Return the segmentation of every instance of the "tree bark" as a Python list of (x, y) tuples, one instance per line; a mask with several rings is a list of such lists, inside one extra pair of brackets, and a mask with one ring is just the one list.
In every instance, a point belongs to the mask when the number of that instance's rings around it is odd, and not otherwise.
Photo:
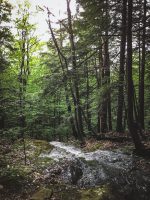
[(143, 146), (141, 142), (140, 138), (138, 134), (136, 125), (135, 124), (133, 112), (134, 107), (133, 109), (134, 91), (133, 87), (132, 70), (132, 52), (133, 54), (132, 45), (132, 18), (133, 4), (133, 0), (128, 0), (128, 20), (127, 37), (127, 85), (128, 83), (127, 93), (128, 111), (128, 128), (133, 140), (136, 150), (141, 151), (143, 148)]
[(122, 35), (121, 37), (120, 54), (120, 59), (119, 76), (119, 83), (118, 98), (118, 102), (117, 119), (117, 124), (116, 131), (119, 132), (124, 132), (123, 123), (123, 113), (124, 97), (124, 79), (125, 71), (124, 73), (125, 60), (125, 56), (126, 40), (126, 24), (127, 16), (126, 18), (127, 12), (127, 0), (123, 0), (122, 13), (122, 17), (121, 34)]
[(145, 94), (144, 89), (145, 89), (144, 87), (145, 83), (144, 85), (145, 80), (144, 82), (145, 74), (145, 63), (146, 47), (146, 40), (145, 42), (146, 36), (146, 12), (147, 2), (148, 1), (144, 0), (144, 9), (143, 22), (143, 26), (142, 43), (142, 57), (141, 62), (140, 73), (140, 77), (139, 94), (139, 120), (141, 128), (142, 129), (144, 129), (145, 125), (144, 127), (144, 92)]
[(72, 19), (70, 7), (70, 0), (66, 0), (67, 2), (67, 6), (68, 22), (68, 27), (69, 37), (71, 49), (72, 62), (73, 76), (73, 89), (75, 100), (74, 105), (75, 103), (76, 120), (76, 124), (78, 132), (79, 139), (82, 141), (84, 140), (83, 137), (84, 133), (83, 132), (83, 123), (81, 107), (80, 99), (79, 88), (78, 81), (79, 83), (78, 74), (76, 59), (76, 50), (74, 40), (74, 35), (72, 25)]
[(90, 107), (90, 103), (89, 100), (90, 102), (89, 96), (90, 98), (90, 90), (89, 75), (88, 68), (88, 64), (87, 62), (85, 67), (86, 81), (86, 114), (88, 123), (87, 126), (89, 133), (91, 132), (91, 116)]
[(112, 130), (112, 126), (111, 111), (111, 101), (110, 84), (110, 69), (109, 46), (108, 30), (109, 26), (109, 21), (108, 4), (108, 0), (105, 1), (106, 5), (105, 12), (106, 13), (105, 17), (107, 25), (106, 23), (106, 27), (105, 30), (104, 45), (103, 49), (104, 57), (103, 61), (102, 78), (102, 84), (104, 87), (104, 91), (105, 89), (103, 96), (102, 108), (101, 113), (101, 132), (104, 133), (108, 131), (108, 130)]
[[(98, 53), (99, 57), (98, 56), (99, 60), (98, 58), (99, 64), (98, 62), (99, 69), (98, 67), (99, 71), (97, 69), (96, 67), (96, 73), (97, 85), (98, 91), (102, 85), (102, 79), (104, 75), (102, 74), (104, 73), (103, 70), (103, 57), (102, 52), (103, 54), (102, 50), (103, 46), (102, 48), (102, 41), (100, 39), (100, 43), (99, 46), (101, 46), (99, 49), (99, 55)], [(99, 102), (98, 109), (98, 114), (97, 121), (98, 119), (97, 126), (97, 132), (100, 133), (101, 131), (101, 107)], [(95, 61), (95, 67), (97, 63), (96, 62), (96, 58)]]
[(105, 90), (107, 90), (106, 86), (107, 88), (107, 80), (108, 76), (107, 78), (108, 58), (109, 60), (108, 53), (108, 42), (107, 37), (104, 44), (104, 57), (103, 61), (102, 74), (102, 85), (104, 88), (103, 94), (102, 97), (102, 102), (100, 114), (101, 128), (101, 132), (104, 133), (108, 131), (107, 118), (107, 114), (108, 98), (108, 92)]

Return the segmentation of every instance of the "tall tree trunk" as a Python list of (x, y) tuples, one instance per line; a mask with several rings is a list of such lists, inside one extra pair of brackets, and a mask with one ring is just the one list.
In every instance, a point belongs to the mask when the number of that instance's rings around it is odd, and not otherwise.
[[(68, 113), (71, 115), (70, 120), (71, 125), (72, 129), (72, 133), (73, 135), (76, 139), (80, 137), (78, 137), (78, 132), (77, 117), (76, 110), (73, 117), (72, 113), (72, 109), (70, 100), (68, 92), (69, 89), (71, 90), (72, 100), (73, 98), (74, 105), (76, 105), (75, 95), (74, 97), (72, 82), (68, 79), (68, 75), (67, 77), (68, 71), (68, 63), (66, 58), (62, 52), (61, 53), (61, 49), (63, 42), (61, 36), (61, 34), (60, 34), (60, 49), (58, 45), (57, 39), (55, 37), (51, 24), (50, 16), (50, 12), (48, 8), (47, 7), (48, 17), (48, 23), (49, 29), (51, 33), (52, 38), (57, 51), (60, 63), (62, 68), (64, 80), (65, 80), (65, 87), (64, 85), (65, 90), (66, 102)], [(69, 87), (71, 88), (68, 89), (67, 83), (69, 83)], [(66, 75), (66, 70), (67, 72), (67, 74)]]
[(53, 111), (53, 130), (54, 128), (53, 135), (53, 140), (56, 140), (56, 102), (57, 104), (56, 99), (56, 94), (54, 97), (54, 103), (53, 101), (54, 106)]
[(25, 166), (27, 161), (26, 153), (26, 149), (25, 136), (24, 132), (25, 122), (25, 116), (24, 112), (25, 104), (24, 106), (25, 100), (25, 96), (24, 92), (25, 92), (26, 81), (25, 74), (26, 76), (25, 71), (25, 59), (26, 51), (25, 47), (26, 41), (26, 36), (24, 32), (24, 30), (22, 30), (22, 37), (21, 54), (20, 73), (19, 71), (19, 98), (20, 114), (19, 118), (20, 132), (23, 143), (24, 158)]
[(105, 87), (107, 86), (107, 77), (108, 79), (107, 75), (108, 61), (109, 58), (108, 53), (108, 41), (106, 36), (104, 44), (104, 57), (103, 61), (102, 74), (102, 85), (104, 88), (103, 94), (102, 97), (102, 103), (100, 113), (101, 128), (101, 132), (103, 133), (107, 132), (108, 128), (107, 123), (107, 114), (108, 98), (108, 94)]
[(144, 129), (144, 88), (145, 90), (144, 85), (145, 69), (145, 60), (146, 46), (145, 48), (146, 43), (145, 38), (146, 40), (146, 12), (147, 2), (148, 1), (144, 0), (144, 9), (143, 22), (143, 26), (142, 43), (142, 57), (141, 62), (140, 73), (140, 77), (139, 94), (139, 120), (141, 128)]
[[(99, 66), (98, 71), (96, 66), (96, 73), (97, 85), (98, 91), (102, 85), (102, 81), (103, 73), (102, 75), (103, 71), (103, 57), (102, 52), (103, 54), (102, 49), (102, 42), (100, 39), (99, 47), (100, 45), (98, 57), (99, 58), (98, 61), (99, 61), (98, 66)], [(101, 131), (101, 107), (99, 102), (98, 109), (98, 114), (97, 121), (98, 119), (97, 124), (97, 132), (100, 133)], [(95, 61), (95, 67), (97, 63), (96, 62), (96, 58)]]
[[(108, 7), (109, 5), (108, 0), (105, 1), (106, 5), (104, 6), (106, 6), (105, 10), (106, 14), (105, 16), (106, 20), (106, 26), (104, 42), (104, 55), (103, 66), (103, 70), (102, 74), (103, 78), (102, 82), (104, 86), (105, 88), (106, 87), (106, 91), (105, 91), (104, 92), (102, 107), (101, 127), (101, 132), (105, 132), (109, 130), (110, 132), (112, 129), (112, 125), (111, 108), (111, 100), (110, 83), (110, 66), (109, 49), (109, 40), (108, 36), (109, 26), (109, 18)], [(105, 89), (104, 87), (104, 91)]]
[(70, 115), (70, 122), (72, 130), (72, 133), (76, 140), (78, 138), (78, 134), (76, 128), (74, 120), (74, 117), (72, 115), (72, 109), (71, 104), (68, 93), (67, 85), (65, 85), (66, 100), (67, 110)]
[(78, 74), (76, 59), (76, 52), (74, 40), (74, 35), (72, 25), (72, 19), (70, 7), (70, 0), (66, 0), (67, 2), (67, 6), (68, 22), (68, 27), (69, 37), (71, 49), (72, 63), (72, 67), (74, 72), (73, 77), (73, 90), (75, 99), (74, 104), (75, 102), (76, 121), (77, 125), (79, 139), (82, 141), (84, 140), (83, 137), (83, 124), (82, 113), (80, 99), (79, 88), (78, 81), (79, 83)]
[(89, 79), (88, 64), (87, 62), (85, 67), (86, 81), (86, 112), (88, 124), (87, 123), (88, 128), (87, 126), (89, 133), (91, 132), (91, 119), (90, 104), (90, 98), (89, 100), (90, 92), (90, 86)]
[(127, 37), (127, 82), (128, 86), (127, 91), (128, 109), (128, 128), (133, 140), (136, 150), (140, 151), (142, 148), (143, 147), (139, 136), (137, 130), (137, 128), (134, 121), (133, 109), (134, 91), (133, 87), (132, 70), (132, 16), (133, 4), (133, 0), (128, 0), (128, 20)]
[(123, 113), (124, 97), (124, 78), (125, 72), (124, 74), (125, 59), (125, 55), (126, 39), (126, 24), (127, 16), (126, 18), (127, 12), (127, 0), (123, 0), (122, 13), (122, 18), (121, 33), (121, 37), (120, 54), (120, 59), (119, 76), (119, 85), (118, 98), (118, 102), (117, 119), (117, 124), (116, 131), (118, 132), (122, 132), (124, 131), (123, 124)]
[(112, 131), (112, 116), (111, 111), (112, 113), (111, 108), (111, 94), (109, 90), (108, 99), (108, 103), (107, 107), (108, 111), (108, 127), (109, 131)]

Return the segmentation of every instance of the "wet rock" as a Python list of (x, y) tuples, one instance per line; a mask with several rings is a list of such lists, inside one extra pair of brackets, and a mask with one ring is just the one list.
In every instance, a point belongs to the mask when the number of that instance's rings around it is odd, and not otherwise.
[(73, 162), (70, 166), (71, 179), (72, 183), (72, 184), (76, 185), (78, 181), (79, 180), (80, 180), (83, 174), (82, 169), (82, 164), (81, 166), (80, 162), (77, 161), (76, 163)]
[[(68, 164), (68, 167), (63, 168), (63, 170), (61, 170), (61, 174), (62, 180), (66, 183), (70, 183), (76, 185), (80, 187), (88, 187), (105, 184), (105, 183), (109, 182), (109, 180), (119, 183), (125, 182), (125, 180), (123, 176), (124, 175), (126, 176), (127, 171), (128, 171), (131, 164), (131, 157), (121, 153), (109, 151), (101, 151), (99, 150), (87, 153), (84, 152), (80, 149), (73, 146), (58, 142), (51, 142), (51, 145), (54, 145), (55, 148), (52, 150), (50, 154), (48, 154), (42, 155), (53, 159), (57, 161), (60, 166), (62, 166), (62, 161)], [(50, 169), (49, 174), (52, 174)]]
[(46, 200), (51, 198), (53, 194), (53, 190), (51, 189), (43, 188), (41, 189), (34, 194), (30, 199), (31, 200)]
[[(85, 200), (92, 199), (91, 194), (93, 192), (94, 200), (104, 200), (108, 199), (112, 200), (121, 199), (119, 200), (125, 199), (131, 199), (130, 196), (132, 197), (132, 200), (147, 200), (150, 193), (149, 185), (150, 182), (148, 177), (150, 176), (146, 176), (139, 171), (133, 168), (134, 155), (127, 155), (121, 152), (106, 151), (98, 150), (91, 152), (83, 152), (82, 150), (71, 145), (67, 145), (63, 143), (59, 142), (50, 142), (54, 147), (50, 153), (40, 155), (43, 157), (47, 157), (55, 160), (55, 166), (61, 167), (61, 170), (55, 171), (52, 165), (53, 170), (48, 170), (50, 177), (54, 177), (59, 176), (59, 180), (66, 184), (74, 185), (79, 188), (85, 188), (87, 189), (82, 191), (83, 193), (78, 192), (79, 197), (75, 199)], [(116, 194), (114, 198), (106, 195), (107, 191), (103, 192), (103, 199), (102, 195), (94, 196), (96, 191), (92, 188), (101, 187), (107, 184), (109, 184), (116, 188), (116, 193), (117, 191), (121, 192), (122, 196), (120, 198), (116, 198)], [(64, 200), (67, 200), (68, 196), (65, 196)], [(74, 197), (71, 198), (74, 200)]]

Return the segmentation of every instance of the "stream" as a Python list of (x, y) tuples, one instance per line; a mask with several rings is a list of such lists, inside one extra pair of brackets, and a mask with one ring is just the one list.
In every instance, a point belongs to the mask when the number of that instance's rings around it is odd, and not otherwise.
[[(59, 166), (61, 170), (60, 169), (59, 175), (63, 183), (77, 186), (79, 188), (92, 188), (101, 186), (106, 185), (110, 185), (118, 191), (121, 192), (124, 197), (123, 199), (139, 200), (143, 199), (144, 200), (150, 200), (150, 175), (136, 169), (135, 164), (135, 159), (137, 159), (135, 155), (131, 155), (125, 154), (118, 150), (119, 151), (113, 152), (115, 151), (98, 150), (91, 152), (85, 152), (81, 149), (74, 147), (76, 146), (65, 144), (65, 143), (53, 141), (49, 143), (54, 147), (49, 153), (43, 153), (39, 156), (43, 157), (47, 157), (52, 159), (55, 161), (55, 165)], [(48, 173), (52, 173), (52, 169)]]

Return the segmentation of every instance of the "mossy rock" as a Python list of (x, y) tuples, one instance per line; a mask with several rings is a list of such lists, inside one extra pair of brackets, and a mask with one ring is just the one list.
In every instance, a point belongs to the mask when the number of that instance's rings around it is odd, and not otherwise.
[[(27, 156), (29, 159), (37, 158), (41, 153), (47, 153), (51, 152), (51, 151), (54, 147), (47, 141), (43, 140), (27, 139), (25, 141), (26, 146), (26, 150)], [(13, 150), (15, 154), (16, 151), (16, 155), (18, 151), (22, 151), (23, 149), (23, 142), (19, 142), (21, 141), (19, 139), (13, 146)]]
[(81, 196), (80, 200), (102, 200), (103, 194), (106, 193), (106, 189), (102, 187), (98, 188), (96, 188), (86, 189), (80, 190), (80, 194)]
[(97, 160), (86, 160), (85, 158), (81, 157), (80, 156), (80, 160), (83, 160), (81, 161), (89, 166), (93, 167), (97, 167), (99, 163)]
[(53, 190), (53, 194), (54, 198), (64, 200), (80, 200), (80, 194), (77, 189), (77, 188), (72, 187), (71, 185), (59, 184), (54, 184), (56, 185), (51, 185), (51, 187)]
[(51, 185), (50, 188), (52, 189), (53, 193), (53, 197), (57, 199), (68, 200), (114, 200), (118, 199), (121, 200), (125, 200), (122, 195), (119, 194), (116, 190), (111, 188), (109, 185), (105, 185), (98, 187), (91, 188), (85, 189), (78, 189), (75, 187), (74, 187), (67, 185), (59, 184), (57, 185)]
[(52, 197), (53, 191), (52, 189), (44, 188), (41, 189), (34, 194), (30, 199), (31, 200), (43, 200), (50, 199)]
[(49, 144), (50, 143), (44, 140), (31, 140), (35, 146), (43, 147), (44, 149), (48, 149), (52, 146)]
[(48, 151), (49, 152), (54, 148), (52, 147), (54, 146), (50, 145), (50, 143), (44, 140), (32, 140), (33, 145), (36, 146), (39, 151), (37, 152), (43, 153)]
[(90, 189), (83, 189), (79, 191), (81, 196), (80, 200), (117, 200), (115, 199), (125, 200), (121, 197), (122, 196), (110, 188), (108, 185), (104, 185), (104, 186), (92, 188)]
[[(54, 147), (53, 146), (49, 144), (50, 143), (44, 140), (33, 140), (35, 139), (27, 141), (29, 154), (28, 157), (30, 160), (34, 161), (38, 164), (39, 161), (40, 163), (41, 159), (39, 158), (40, 154), (44, 153), (48, 153), (51, 152), (51, 151)], [(42, 162), (45, 162), (45, 160), (43, 161), (42, 159)], [(46, 163), (48, 160), (47, 158), (47, 160)], [(50, 159), (49, 160), (50, 162)]]

